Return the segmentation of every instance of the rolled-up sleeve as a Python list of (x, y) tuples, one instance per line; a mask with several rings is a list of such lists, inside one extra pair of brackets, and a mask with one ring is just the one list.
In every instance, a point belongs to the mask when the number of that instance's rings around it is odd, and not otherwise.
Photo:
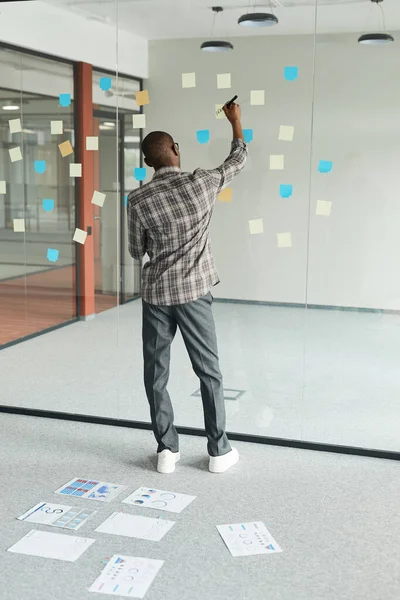
[(242, 170), (245, 166), (248, 154), (247, 146), (244, 141), (237, 139), (232, 142), (230, 153), (222, 165), (214, 169), (207, 171), (209, 175), (217, 185), (217, 194), (225, 186), (229, 184)]
[(141, 260), (146, 252), (146, 232), (141, 223), (134, 206), (128, 201), (127, 210), (128, 241), (129, 252), (131, 256), (137, 260)]

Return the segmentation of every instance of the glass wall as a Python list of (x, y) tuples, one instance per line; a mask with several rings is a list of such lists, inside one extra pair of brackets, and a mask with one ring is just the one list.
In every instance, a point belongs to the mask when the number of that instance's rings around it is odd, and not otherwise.
[[(210, 54), (199, 51), (203, 38), (191, 28), (199, 15), (195, 2), (186, 11), (159, 3), (159, 10), (136, 13), (135, 3), (114, 2), (100, 10), (115, 26), (115, 62), (118, 66), (118, 40), (122, 24), (140, 22), (149, 37), (149, 79), (144, 81), (95, 67), (93, 73), (93, 136), (98, 138), (91, 188), (107, 196), (103, 204), (91, 206), (93, 257), (95, 304), (93, 314), (69, 326), (1, 351), (8, 388), (17, 392), (4, 403), (33, 408), (149, 422), (148, 406), (142, 382), (140, 265), (129, 256), (127, 245), (126, 201), (129, 191), (152, 180), (149, 167), (142, 183), (135, 169), (142, 166), (140, 139), (152, 130), (167, 130), (180, 145), (183, 169), (214, 168), (224, 161), (230, 150), (231, 129), (216, 109), (237, 93), (250, 155), (245, 169), (231, 185), (233, 196), (216, 200), (211, 230), (212, 246), (221, 281), (212, 291), (225, 390), (229, 432), (399, 452), (397, 433), (400, 421), (398, 354), (400, 339), (398, 265), (397, 157), (400, 141), (400, 90), (393, 75), (400, 56), (400, 34), (393, 33), (397, 43), (385, 46), (363, 46), (357, 43), (368, 16), (359, 2), (350, 19), (346, 3), (323, 5), (317, 1), (275, 10), (280, 22), (276, 28), (238, 32), (239, 8), (224, 11), (214, 33), (234, 44), (233, 52)], [(15, 81), (4, 80), (1, 92), (1, 163), (6, 184), (1, 225), (0, 295), (3, 343), (75, 318), (75, 248), (70, 241), (80, 217), (80, 194), (75, 215), (75, 189), (57, 145), (64, 139), (75, 147), (73, 105), (59, 107), (59, 92), (73, 94), (72, 66), (4, 50), (4, 67), (17, 73)], [(173, 344), (169, 389), (178, 425), (200, 428), (204, 425), (198, 384), (179, 332)], [(11, 133), (7, 108), (12, 103), (23, 132)], [(52, 85), (36, 89), (37, 72), (48, 70)], [(30, 364), (23, 388), (19, 388), (16, 364)], [(139, 108), (135, 98), (142, 88), (149, 91), (150, 102)], [(63, 120), (64, 137), (51, 133), (50, 123)], [(20, 145), (25, 160), (12, 162), (9, 151)], [(138, 129), (132, 116), (144, 112), (147, 126)], [(78, 281), (88, 282), (82, 274), (82, 249), (78, 247)], [(209, 130), (209, 143), (199, 143), (198, 131)], [(368, 27), (381, 29), (380, 11), (376, 20), (367, 19)], [(48, 165), (44, 173), (35, 173), (35, 160)], [(55, 264), (47, 256), (48, 248), (59, 250)], [(51, 198), (57, 210), (47, 210), (43, 201)], [(24, 219), (25, 232), (18, 232), (19, 220)], [(43, 356), (53, 369), (43, 371)], [(36, 75), (28, 78), (30, 60)]]

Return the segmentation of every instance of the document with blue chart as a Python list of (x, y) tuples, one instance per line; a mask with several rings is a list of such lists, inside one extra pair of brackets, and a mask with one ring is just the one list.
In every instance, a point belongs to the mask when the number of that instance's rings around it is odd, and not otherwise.
[(29, 510), (24, 514), (18, 518), (18, 520), (68, 529), (73, 530), (77, 530), (91, 517), (98, 512), (95, 510), (83, 510), (77, 507), (41, 502)]
[(268, 554), (282, 552), (282, 550), (267, 529), (264, 523), (260, 522), (249, 522), (251, 523), (220, 525), (217, 528), (227, 547), (233, 556), (244, 556), (262, 554)]
[(160, 560), (120, 555), (114, 555), (109, 561), (103, 570), (100, 575), (89, 589), (92, 592), (135, 598), (143, 598), (163, 565), (164, 561)]
[(95, 500), (106, 502), (109, 502), (121, 493), (127, 486), (113, 484), (111, 483), (100, 482), (95, 480), (75, 478), (54, 492), (65, 496), (76, 497)]
[(151, 508), (168, 512), (179, 513), (189, 505), (196, 498), (193, 496), (149, 488), (141, 487), (121, 502), (146, 508)]

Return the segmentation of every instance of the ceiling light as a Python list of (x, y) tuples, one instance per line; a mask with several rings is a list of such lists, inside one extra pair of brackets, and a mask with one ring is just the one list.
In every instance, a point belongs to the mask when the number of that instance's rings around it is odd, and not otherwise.
[[(218, 40), (210, 40), (202, 43), (200, 49), (206, 52), (224, 52), (229, 51), (234, 49), (233, 45), (230, 42)], [(217, 14), (223, 11), (222, 7), (215, 6), (211, 8), (214, 13), (214, 19), (212, 29), (211, 37), (213, 37), (215, 25), (215, 22)]]
[(113, 122), (104, 122), (104, 125), (108, 127), (115, 127), (115, 123)]
[(4, 105), (2, 107), (3, 110), (13, 111), (21, 109), (20, 108), (18, 105), (8, 104)]
[(269, 27), (278, 24), (278, 19), (275, 15), (268, 13), (248, 13), (241, 16), (238, 20), (238, 24), (242, 26), (251, 27)]
[(372, 3), (376, 4), (379, 8), (381, 12), (384, 33), (372, 33), (364, 34), (359, 37), (358, 42), (363, 45), (381, 45), (388, 44), (394, 42), (394, 37), (391, 35), (386, 33), (386, 29), (385, 18), (383, 10), (380, 5), (384, 0), (371, 0)]

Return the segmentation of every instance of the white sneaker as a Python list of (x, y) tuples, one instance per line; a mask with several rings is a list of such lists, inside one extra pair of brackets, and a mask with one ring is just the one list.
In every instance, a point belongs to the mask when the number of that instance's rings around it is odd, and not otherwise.
[(167, 474), (175, 472), (175, 467), (176, 463), (180, 460), (180, 452), (174, 453), (167, 449), (166, 449), (159, 453), (158, 454), (158, 458), (157, 471), (160, 473)]
[(231, 467), (236, 464), (239, 460), (239, 454), (237, 450), (233, 448), (231, 451), (224, 455), (215, 457), (210, 456), (209, 465), (209, 471), (213, 473), (222, 473), (226, 471)]

